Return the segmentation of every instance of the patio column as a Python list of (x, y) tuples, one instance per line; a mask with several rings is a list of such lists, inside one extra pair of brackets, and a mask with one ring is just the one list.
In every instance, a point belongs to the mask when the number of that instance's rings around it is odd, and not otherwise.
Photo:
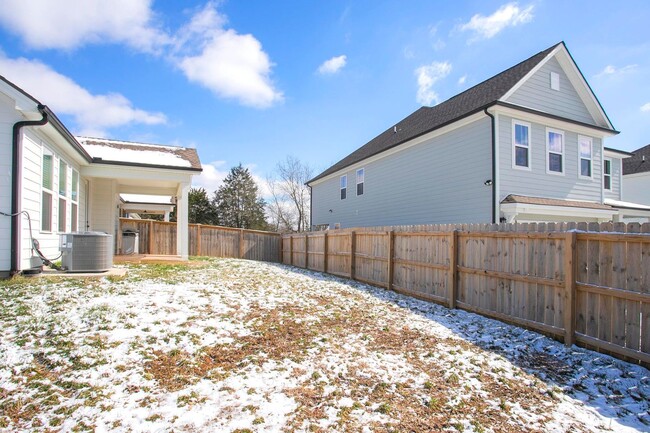
[(188, 196), (190, 187), (190, 183), (181, 183), (178, 188), (177, 195), (176, 211), (177, 223), (177, 253), (181, 258), (183, 260), (188, 260), (189, 252), (189, 241), (188, 210)]

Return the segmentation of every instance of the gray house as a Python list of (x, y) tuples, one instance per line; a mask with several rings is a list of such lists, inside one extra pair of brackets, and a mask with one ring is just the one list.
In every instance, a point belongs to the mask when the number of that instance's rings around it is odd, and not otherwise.
[(606, 199), (621, 200), (622, 160), (631, 154), (604, 147), (605, 138), (618, 134), (565, 45), (561, 42), (434, 107), (422, 107), (385, 131), (308, 182), (312, 190), (312, 229), (318, 229), (406, 224), (516, 222), (533, 221), (576, 221), (599, 222), (618, 219), (619, 208), (605, 203)]

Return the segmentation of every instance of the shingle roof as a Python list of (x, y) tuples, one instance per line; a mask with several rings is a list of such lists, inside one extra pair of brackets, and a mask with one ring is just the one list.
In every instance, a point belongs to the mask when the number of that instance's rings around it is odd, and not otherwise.
[(570, 207), (608, 210), (612, 210), (612, 207), (601, 203), (568, 200), (534, 197), (509, 194), (501, 203), (505, 204), (510, 203), (514, 203), (536, 205), (555, 206)]
[(623, 175), (641, 173), (650, 171), (650, 144), (645, 146), (632, 152), (633, 156), (623, 159)]
[(196, 149), (190, 148), (167, 146), (155, 144), (140, 143), (99, 138), (81, 137), (75, 137), (83, 147), (93, 158), (92, 163), (101, 163), (150, 167), (158, 167), (198, 171), (202, 170), (200, 161)]
[(528, 73), (558, 46), (565, 43), (561, 42), (538, 53), (526, 60), (433, 107), (422, 107), (395, 125), (397, 130), (392, 126), (388, 129), (323, 172), (308, 182), (312, 182), (365, 159), (448, 124), (486, 108), (500, 99)]

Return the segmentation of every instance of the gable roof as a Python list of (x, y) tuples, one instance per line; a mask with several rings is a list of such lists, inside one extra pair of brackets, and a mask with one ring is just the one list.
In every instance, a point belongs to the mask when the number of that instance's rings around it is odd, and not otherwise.
[(632, 152), (632, 156), (623, 159), (623, 173), (624, 175), (648, 172), (650, 171), (650, 144), (647, 145), (636, 150)]
[[(564, 42), (559, 42), (508, 69), (433, 107), (422, 107), (344, 158), (317, 176), (307, 182), (308, 184), (327, 176), (349, 166), (418, 137), (476, 113), (498, 103), (511, 107), (518, 107), (500, 101), (506, 94), (541, 63), (557, 48), (561, 46), (566, 49)], [(595, 128), (610, 130), (609, 128)]]
[(132, 142), (99, 138), (85, 137), (75, 137), (92, 158), (92, 163), (146, 167), (176, 169), (182, 170), (203, 171), (196, 149), (191, 148), (167, 146), (154, 144)]

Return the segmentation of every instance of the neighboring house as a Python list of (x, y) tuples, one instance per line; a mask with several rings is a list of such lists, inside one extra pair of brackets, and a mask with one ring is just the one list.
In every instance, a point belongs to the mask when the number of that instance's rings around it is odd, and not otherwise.
[(621, 160), (629, 153), (603, 147), (605, 139), (618, 134), (563, 42), (561, 42), (434, 107), (422, 107), (308, 182), (312, 190), (312, 229), (411, 224), (515, 222), (532, 221), (574, 221), (597, 222), (617, 220), (619, 209), (604, 202), (607, 197), (621, 199)]
[(633, 154), (623, 160), (623, 176), (625, 187), (623, 191), (623, 199), (627, 202), (627, 213), (626, 218), (630, 218), (642, 222), (650, 221), (650, 144), (631, 152)]
[(185, 259), (188, 254), (188, 195), (192, 177), (202, 171), (198, 155), (194, 149), (190, 149), (89, 138), (75, 138), (49, 108), (0, 75), (0, 274), (14, 273), (29, 269), (32, 255), (32, 237), (39, 242), (41, 251), (50, 259), (59, 255), (59, 233), (80, 231), (100, 231), (113, 235), (117, 244), (119, 237), (117, 231), (121, 193), (167, 195), (176, 197), (178, 254)]

